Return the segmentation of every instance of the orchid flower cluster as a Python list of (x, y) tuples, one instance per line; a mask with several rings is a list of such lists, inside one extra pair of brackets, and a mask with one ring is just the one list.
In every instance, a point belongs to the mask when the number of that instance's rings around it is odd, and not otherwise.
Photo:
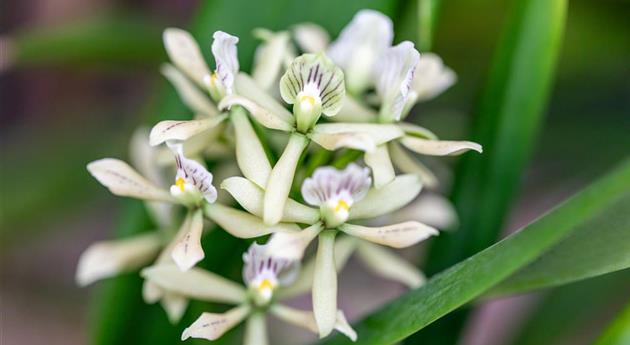
[[(420, 54), (408, 40), (393, 46), (393, 26), (390, 19), (377, 11), (361, 10), (332, 43), (323, 28), (311, 23), (297, 25), (289, 31), (275, 32), (259, 29), (254, 32), (262, 41), (257, 51), (251, 75), (240, 71), (237, 50), (239, 38), (218, 30), (213, 36), (214, 70), (209, 68), (196, 41), (184, 30), (171, 28), (164, 31), (164, 43), (171, 62), (161, 69), (195, 117), (190, 120), (162, 121), (149, 130), (140, 130), (133, 136), (131, 158), (135, 167), (112, 157), (95, 161), (86, 166), (91, 174), (114, 194), (144, 200), (159, 230), (129, 238), (92, 244), (80, 258), (76, 279), (81, 286), (123, 272), (139, 270), (144, 279), (143, 296), (147, 303), (160, 302), (173, 324), (179, 321), (191, 299), (236, 305), (225, 313), (204, 313), (182, 333), (182, 340), (192, 337), (214, 340), (242, 321), (246, 321), (245, 344), (268, 344), (264, 317), (270, 315), (325, 337), (335, 329), (355, 341), (358, 337), (337, 305), (337, 275), (353, 253), (374, 273), (414, 288), (423, 284), (425, 278), (417, 268), (384, 247), (406, 248), (438, 234), (436, 227), (444, 227), (455, 218), (449, 205), (442, 197), (418, 198), (423, 186), (435, 187), (438, 179), (412, 153), (435, 156), (454, 155), (470, 150), (481, 152), (481, 146), (469, 141), (441, 141), (429, 130), (403, 121), (415, 104), (437, 96), (455, 82), (455, 74), (433, 53)], [(204, 232), (216, 227), (236, 237), (256, 240), (243, 256), (244, 286), (195, 266), (205, 257), (201, 241)], [(280, 302), (311, 291), (313, 311), (294, 309)], [(396, 221), (407, 215), (409, 219), (382, 227), (384, 219)], [(313, 255), (308, 249), (311, 242), (317, 242)], [(212, 184), (219, 179), (222, 194)], [(214, 174), (206, 168), (211, 161)], [(165, 181), (166, 174), (171, 176), (171, 183)], [(412, 206), (412, 212), (400, 209)]]

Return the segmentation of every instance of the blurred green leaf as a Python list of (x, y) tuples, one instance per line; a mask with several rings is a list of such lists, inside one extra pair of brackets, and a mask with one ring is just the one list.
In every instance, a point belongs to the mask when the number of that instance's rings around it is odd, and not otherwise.
[(15, 34), (12, 38), (12, 49), (14, 49), (14, 63), (19, 67), (30, 67), (44, 65), (62, 64), (74, 67), (97, 64), (104, 65), (118, 64), (146, 66), (150, 63), (157, 63), (166, 55), (163, 50), (160, 37), (161, 33), (159, 28), (142, 17), (118, 16), (111, 15), (97, 18), (91, 18), (69, 23), (53, 28), (48, 27), (34, 28)]
[[(362, 344), (390, 344), (401, 340), (477, 297), (517, 271), (550, 250), (568, 236), (581, 229), (583, 225), (602, 215), (610, 208), (626, 202), (630, 199), (630, 160), (626, 160), (618, 167), (610, 173), (520, 231), (430, 279), (427, 284), (400, 297), (358, 323), (356, 329)], [(351, 342), (343, 337), (335, 336), (322, 344), (347, 344)], [(630, 216), (626, 211), (626, 218)]]
[[(434, 274), (443, 270), (491, 245), (498, 237), (515, 195), (523, 171), (526, 166), (542, 121), (553, 78), (555, 65), (561, 45), (567, 7), (567, 0), (518, 0), (514, 4), (492, 63), (490, 74), (476, 109), (471, 139), (482, 144), (484, 152), (480, 155), (470, 153), (463, 156), (456, 173), (452, 198), (460, 218), (460, 228), (456, 231), (445, 233), (431, 243), (426, 269), (427, 274)], [(426, 345), (434, 344), (455, 343), (464, 324), (467, 311), (463, 310), (417, 335), (409, 341), (416, 342), (421, 338)]]
[(436, 28), (439, 8), (442, 0), (417, 0), (418, 30), (418, 49), (422, 52), (431, 50)]
[(630, 344), (630, 303), (625, 308), (611, 324), (607, 328), (602, 335), (593, 345), (625, 345)]
[(563, 286), (551, 290), (538, 296), (531, 311), (527, 312), (526, 320), (522, 323), (521, 328), (514, 333), (511, 345), (538, 345), (571, 344), (578, 336), (585, 343), (599, 335), (610, 318), (609, 314), (621, 308), (620, 301), (627, 300), (627, 293), (630, 289), (630, 269)]
[(630, 192), (627, 197), (612, 205), (600, 215), (585, 223), (555, 247), (493, 289), (490, 295), (505, 295), (526, 292), (531, 290), (560, 285), (624, 269), (630, 267), (630, 217), (626, 214), (630, 208)]

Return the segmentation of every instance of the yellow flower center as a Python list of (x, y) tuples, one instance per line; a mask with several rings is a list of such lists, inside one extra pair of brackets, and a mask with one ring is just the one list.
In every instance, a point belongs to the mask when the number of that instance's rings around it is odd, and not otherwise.
[(216, 84), (216, 82), (218, 78), (216, 71), (212, 73), (210, 79), (210, 84), (213, 86), (217, 85)]
[(343, 209), (346, 211), (350, 210), (349, 209), (349, 206), (347, 202), (345, 200), (341, 199), (337, 202), (337, 204), (335, 208), (335, 212), (339, 212), (342, 208)]
[(273, 283), (268, 279), (263, 279), (260, 283), (257, 290), (262, 291), (266, 289), (273, 290)]
[(185, 191), (185, 181), (182, 177), (178, 177), (180, 178), (177, 178), (175, 185), (179, 187), (182, 193), (183, 192)]
[(314, 97), (309, 95), (302, 95), (300, 99), (300, 103), (308, 102), (310, 103), (310, 107), (314, 107), (315, 103), (316, 102)]

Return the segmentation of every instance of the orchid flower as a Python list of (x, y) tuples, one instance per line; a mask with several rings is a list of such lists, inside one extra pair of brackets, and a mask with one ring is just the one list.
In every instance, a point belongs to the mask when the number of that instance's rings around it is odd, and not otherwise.
[[(374, 150), (380, 145), (403, 136), (404, 132), (395, 125), (383, 124), (316, 124), (322, 114), (329, 117), (334, 116), (342, 105), (345, 93), (343, 73), (323, 54), (304, 54), (293, 61), (280, 81), (280, 93), (285, 102), (293, 105), (293, 113), (289, 112), (272, 97), (261, 90), (244, 74), (237, 75), (237, 87), (241, 88), (238, 95), (227, 96), (219, 105), (220, 110), (237, 104), (247, 109), (253, 118), (267, 128), (292, 133), (281, 157), (268, 175), (266, 182), (260, 175), (254, 180), (258, 185), (266, 190), (264, 205), (264, 222), (270, 225), (277, 224), (280, 220), (294, 176), (299, 158), (311, 141), (328, 150), (335, 150), (341, 148), (351, 148), (369, 152)], [(258, 154), (252, 151), (242, 152), (237, 148), (237, 160), (247, 178), (247, 172), (258, 168), (254, 161), (263, 164), (263, 171), (266, 175), (266, 166), (263, 162), (266, 158), (263, 153)]]
[[(265, 323), (266, 315), (270, 314), (283, 321), (316, 333), (317, 327), (312, 312), (293, 308), (280, 303), (282, 289), (294, 282), (298, 275), (299, 262), (268, 256), (265, 246), (253, 243), (243, 257), (244, 262), (243, 275), (245, 287), (210, 272), (196, 268), (183, 272), (172, 265), (158, 265), (144, 269), (141, 275), (146, 279), (150, 280), (165, 290), (178, 295), (206, 301), (233, 304), (237, 306), (224, 313), (203, 313), (199, 318), (183, 331), (182, 340), (190, 338), (200, 338), (210, 340), (215, 340), (246, 319), (245, 339), (244, 343), (250, 345), (264, 345), (269, 343)], [(357, 335), (347, 322), (342, 311), (336, 311), (334, 327), (354, 341)]]
[[(398, 209), (412, 201), (420, 192), (422, 185), (417, 175), (402, 175), (397, 177), (385, 187), (379, 189), (371, 188), (370, 170), (351, 164), (342, 171), (329, 167), (320, 167), (302, 184), (302, 196), (307, 203), (318, 208), (312, 208), (291, 199), (286, 203), (281, 216), (282, 221), (301, 223), (311, 225), (302, 230), (278, 232), (273, 234), (267, 248), (269, 254), (275, 257), (291, 260), (298, 260), (302, 257), (306, 248), (315, 237), (319, 237), (319, 242), (313, 280), (313, 304), (320, 335), (325, 336), (333, 329), (336, 306), (336, 272), (334, 262), (334, 241), (336, 233), (340, 231), (352, 236), (383, 245), (399, 248), (410, 246), (438, 233), (434, 228), (418, 222), (407, 222), (374, 228), (350, 224), (346, 221), (372, 218), (387, 214)], [(263, 216), (264, 191), (245, 178), (234, 177), (224, 181), (221, 187), (226, 190), (248, 211), (257, 216)]]

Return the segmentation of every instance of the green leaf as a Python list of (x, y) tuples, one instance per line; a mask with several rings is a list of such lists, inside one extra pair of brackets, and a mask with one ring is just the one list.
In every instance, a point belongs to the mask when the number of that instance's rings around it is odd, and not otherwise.
[(630, 344), (630, 303), (625, 308), (619, 315), (607, 328), (602, 335), (593, 345), (619, 345)]
[[(616, 169), (578, 194), (515, 234), (501, 241), (430, 279), (422, 288), (408, 292), (391, 303), (361, 321), (355, 326), (362, 344), (389, 344), (399, 341), (425, 327), (436, 320), (474, 299), (553, 248), (564, 239), (581, 229), (582, 225), (596, 219), (609, 209), (627, 201), (630, 197), (630, 160), (626, 160)], [(348, 344), (349, 341), (341, 337), (334, 337), (322, 343), (327, 344)]]

